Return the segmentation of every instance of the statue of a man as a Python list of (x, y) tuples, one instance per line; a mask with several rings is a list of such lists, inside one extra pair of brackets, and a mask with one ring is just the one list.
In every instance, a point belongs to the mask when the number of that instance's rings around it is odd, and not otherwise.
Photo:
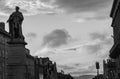
[(12, 13), (7, 21), (9, 24), (9, 32), (13, 38), (23, 38), (22, 31), (22, 26), (21, 28), (22, 24), (22, 23), (24, 19), (24, 18), (22, 14), (19, 10), (20, 9), (17, 5), (16, 7), (16, 11)]

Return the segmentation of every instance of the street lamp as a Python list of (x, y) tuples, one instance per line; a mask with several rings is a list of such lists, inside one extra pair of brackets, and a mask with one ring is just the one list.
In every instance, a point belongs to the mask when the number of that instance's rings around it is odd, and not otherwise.
[(96, 63), (97, 75), (99, 75), (99, 68), (100, 70), (99, 62), (96, 62)]

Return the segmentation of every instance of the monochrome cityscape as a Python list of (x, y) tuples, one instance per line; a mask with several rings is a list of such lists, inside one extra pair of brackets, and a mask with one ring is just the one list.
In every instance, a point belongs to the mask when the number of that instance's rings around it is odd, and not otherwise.
[[(93, 42), (89, 43), (85, 43), (82, 41), (84, 44), (78, 45), (77, 39), (70, 39), (72, 38), (65, 29), (59, 29), (55, 30), (49, 34), (46, 35), (43, 39), (43, 41), (39, 41), (38, 40), (36, 44), (39, 42), (44, 42), (42, 43), (41, 44), (41, 48), (35, 54), (31, 53), (31, 49), (36, 48), (38, 48), (33, 46), (33, 48), (29, 49), (30, 47), (27, 48), (28, 42), (26, 42), (27, 36), (24, 35), (24, 21), (26, 21), (26, 15), (24, 15), (24, 11), (22, 6), (17, 4), (15, 4), (11, 14), (7, 16), (7, 18), (6, 23), (2, 21), (0, 23), (0, 79), (120, 79), (120, 55), (119, 51), (120, 47), (119, 48), (120, 36), (120, 27), (119, 29), (120, 24), (119, 19), (120, 21), (120, 0), (113, 0), (113, 2), (111, 6), (111, 10), (108, 15), (111, 20), (111, 26), (109, 26), (112, 30), (111, 29), (112, 32), (110, 38), (106, 36), (105, 35), (105, 34), (101, 35), (97, 33), (91, 34), (91, 37)], [(103, 54), (104, 50), (102, 51), (103, 53), (97, 53), (104, 48), (104, 49), (109, 49), (104, 52), (109, 52), (107, 54)], [(43, 10), (46, 6), (47, 8), (51, 6), (49, 6), (41, 3), (41, 5), (45, 7), (41, 9), (39, 10)], [(83, 20), (79, 20), (80, 23), (84, 21), (85, 19), (89, 20), (93, 17), (88, 17)], [(54, 13), (52, 13), (46, 16), (50, 16), (49, 17), (54, 15)], [(36, 34), (32, 34), (33, 38), (36, 38)], [(8, 32), (6, 29), (7, 25), (6, 25), (7, 22), (9, 29), (8, 27)], [(107, 4), (110, 1), (106, 0), (105, 0)], [(43, 31), (42, 27), (39, 31)], [(61, 52), (64, 54), (59, 54), (57, 53)], [(89, 54), (85, 52), (93, 52)], [(64, 63), (64, 65), (60, 65), (60, 63)], [(85, 28), (87, 30), (83, 30), (85, 31), (90, 30)], [(27, 28), (28, 31), (31, 28)], [(84, 52), (83, 49), (87, 49)], [(96, 1), (96, 7), (97, 5), (97, 0)], [(91, 54), (95, 53), (94, 56)], [(98, 17), (102, 19), (104, 18), (100, 17)], [(74, 47), (75, 43), (77, 45)], [(67, 65), (68, 61), (70, 63)], [(39, 0), (38, 1), (38, 3), (37, 0), (36, 1), (38, 4)], [(51, 29), (49, 28), (44, 28), (47, 29)], [(66, 4), (68, 0), (66, 0)], [(94, 4), (95, 0), (93, 0)], [(96, 10), (96, 9), (92, 7), (92, 8)], [(112, 37), (112, 41), (111, 43), (111, 39)], [(69, 57), (66, 55), (70, 55)], [(86, 65), (90, 65), (89, 67)], [(66, 73), (67, 71), (68, 69), (68, 73)], [(69, 9), (70, 11), (70, 8), (66, 8)], [(83, 16), (85, 13), (84, 11)], [(59, 3), (60, 0), (58, 0)], [(29, 23), (32, 24), (32, 22)], [(78, 59), (81, 58), (81, 60)], [(100, 15), (103, 13), (99, 14)], [(70, 44), (67, 43), (69, 42)], [(82, 67), (80, 68), (77, 67)]]

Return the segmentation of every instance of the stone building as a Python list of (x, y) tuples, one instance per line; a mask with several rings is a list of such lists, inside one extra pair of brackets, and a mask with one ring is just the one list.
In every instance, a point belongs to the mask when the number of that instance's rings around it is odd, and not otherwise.
[(107, 61), (104, 60), (103, 62), (103, 66), (104, 70), (103, 68), (104, 79), (114, 79), (116, 76), (115, 77), (116, 73), (116, 64), (115, 66), (116, 63), (110, 59), (107, 59)]
[(55, 62), (53, 63), (54, 62), (50, 61), (48, 57), (46, 58), (42, 58), (42, 63), (40, 64), (43, 68), (43, 74), (44, 72), (43, 77), (45, 79), (57, 79), (57, 72), (56, 63)]
[[(111, 59), (111, 61), (114, 61), (115, 65), (114, 72), (115, 70), (114, 76), (116, 76), (112, 79), (120, 79), (120, 0), (114, 0), (113, 3), (113, 4), (110, 16), (112, 19), (112, 25), (111, 25), (113, 29), (113, 36), (114, 44), (110, 51), (110, 55), (109, 55)], [(110, 73), (109, 71), (108, 73)]]
[(57, 79), (57, 74), (56, 63), (54, 63), (47, 58), (40, 58), (31, 56), (30, 53), (29, 48), (28, 50), (25, 46), (28, 44), (23, 40), (25, 39), (23, 34), (22, 33), (22, 22), (24, 18), (21, 12), (19, 12), (19, 7), (16, 7), (16, 11), (11, 14), (7, 22), (9, 23), (9, 32), (5, 31), (5, 26), (4, 22), (0, 22), (0, 79)]
[(54, 63), (51, 61), (50, 61), (48, 57), (44, 58), (40, 58), (36, 57), (35, 60), (35, 73), (36, 77), (35, 75), (36, 79), (57, 79), (57, 72), (56, 63)]
[(0, 22), (0, 79), (6, 79), (7, 69), (6, 71), (7, 65), (6, 61), (7, 59), (8, 49), (8, 45), (7, 41), (11, 40), (10, 39), (10, 36), (8, 32), (5, 31), (5, 26), (4, 22)]

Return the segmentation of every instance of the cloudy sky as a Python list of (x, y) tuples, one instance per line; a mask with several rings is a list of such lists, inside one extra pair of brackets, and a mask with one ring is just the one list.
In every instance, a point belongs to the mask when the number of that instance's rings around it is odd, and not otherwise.
[[(96, 74), (95, 66), (95, 62), (98, 61), (100, 62), (101, 68), (100, 72), (102, 72), (102, 61), (108, 57), (109, 51), (113, 43), (113, 40), (111, 36), (112, 34), (112, 29), (111, 24), (112, 20), (109, 16), (113, 1), (114, 0), (0, 0), (0, 21), (2, 21), (6, 22), (6, 19), (7, 21), (9, 15), (14, 11), (14, 7), (17, 6), (15, 5), (20, 6), (21, 10), (20, 10), (23, 14), (25, 19), (22, 26), (24, 35), (26, 38), (26, 42), (28, 42), (27, 48), (29, 48), (31, 52), (32, 55), (36, 55), (42, 57), (50, 57), (51, 60), (56, 62), (58, 67), (58, 71), (60, 70), (64, 70), (66, 74), (67, 73), (71, 73), (73, 75), (79, 75)], [(8, 24), (6, 23), (6, 30), (8, 30)]]

